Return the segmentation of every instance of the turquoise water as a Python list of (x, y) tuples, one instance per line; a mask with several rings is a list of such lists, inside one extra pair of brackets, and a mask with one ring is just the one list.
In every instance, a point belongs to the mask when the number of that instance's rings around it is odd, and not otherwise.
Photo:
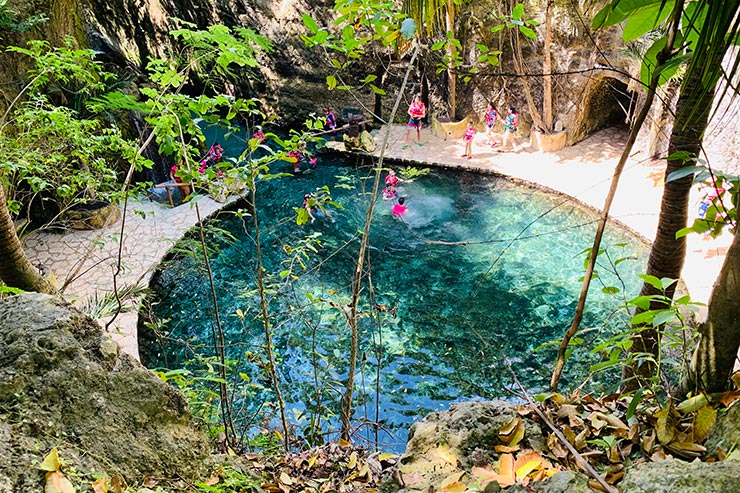
[[(452, 401), (471, 398), (516, 398), (506, 360), (533, 394), (547, 388), (555, 349), (533, 352), (538, 345), (561, 336), (571, 322), (584, 271), (582, 250), (590, 247), (597, 218), (572, 202), (497, 178), (470, 173), (434, 171), (398, 188), (409, 209), (401, 221), (391, 215), (392, 201), (378, 200), (371, 236), (369, 262), (372, 286), (363, 290), (360, 348), (364, 355), (358, 367), (355, 421), (381, 422), (380, 441), (385, 449), (403, 450), (409, 425), (431, 411), (446, 408)], [(346, 305), (369, 194), (372, 172), (369, 168), (353, 169), (322, 158), (317, 171), (261, 184), (259, 217), (267, 270), (273, 284), (270, 304), (282, 387), (297, 434), (304, 434), (320, 393), (323, 413), (335, 411), (346, 373), (350, 337), (340, 308)], [(239, 404), (245, 422), (274, 422), (274, 408), (259, 404), (275, 401), (256, 355), (263, 355), (264, 332), (254, 291), (256, 267), (251, 224), (227, 214), (217, 226), (235, 236), (237, 241), (213, 240), (217, 251), (211, 256), (222, 321), (228, 336), (230, 355), (239, 361), (238, 370), (250, 378)], [(167, 320), (167, 335), (189, 343), (144, 344), (141, 353), (149, 366), (179, 367), (195, 353), (214, 354), (209, 348), (192, 349), (195, 344), (212, 345), (213, 310), (209, 298), (210, 289), (201, 264), (186, 255), (169, 264), (153, 286), (159, 303), (154, 307), (155, 316)], [(605, 256), (591, 291), (583, 328), (592, 328), (584, 339), (604, 337), (625, 323), (617, 307), (635, 293), (602, 294), (601, 285), (640, 287), (636, 275), (644, 270), (645, 248), (622, 233), (608, 229), (605, 241), (612, 262), (625, 256), (636, 260), (619, 264), (619, 278), (611, 273)], [(294, 207), (301, 207), (303, 195), (324, 184), (331, 186), (333, 199), (344, 206), (312, 224), (296, 227)], [(286, 244), (295, 248), (305, 236), (318, 233), (322, 246), (306, 260), (306, 270), (294, 265), (297, 282), (288, 285), (278, 274), (287, 268)], [(578, 352), (568, 364), (562, 388), (580, 384), (594, 358)], [(379, 412), (376, 417), (376, 372), (381, 337)], [(611, 383), (608, 376), (594, 376), (590, 387), (605, 390)], [(372, 439), (371, 427), (361, 427), (357, 437)], [(336, 418), (322, 424), (324, 431), (337, 430)]]

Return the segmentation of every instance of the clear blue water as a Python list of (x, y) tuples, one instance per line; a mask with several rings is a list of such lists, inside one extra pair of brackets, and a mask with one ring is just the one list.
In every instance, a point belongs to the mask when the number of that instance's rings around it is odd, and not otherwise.
[[(533, 352), (538, 345), (561, 336), (571, 322), (584, 271), (582, 250), (590, 247), (597, 217), (570, 201), (497, 178), (470, 173), (437, 170), (410, 183), (402, 183), (398, 194), (407, 198), (408, 211), (400, 222), (389, 213), (393, 202), (379, 200), (371, 234), (369, 264), (373, 289), (364, 287), (362, 307), (366, 314), (381, 315), (380, 327), (375, 317), (365, 316), (361, 323), (361, 350), (365, 354), (359, 367), (355, 419), (382, 422), (380, 441), (384, 449), (403, 450), (409, 425), (429, 412), (445, 408), (453, 401), (472, 398), (514, 398), (511, 374), (504, 363), (505, 358), (532, 393), (546, 389), (555, 352), (554, 348)], [(261, 184), (259, 213), (267, 272), (277, 284), (270, 302), (282, 389), (298, 434), (307, 426), (307, 415), (316, 407), (316, 393), (322, 394), (322, 405), (335, 414), (347, 369), (348, 328), (339, 309), (319, 300), (329, 300), (339, 307), (346, 305), (367, 204), (372, 173), (368, 168), (354, 170), (322, 157), (315, 172)], [(259, 404), (275, 401), (259, 362), (244, 353), (263, 354), (264, 332), (258, 316), (252, 226), (231, 215), (222, 215), (218, 226), (236, 236), (236, 242), (213, 240), (217, 250), (211, 259), (231, 356), (239, 361), (238, 371), (250, 376), (240, 405), (251, 423), (274, 421), (274, 409)], [(141, 350), (149, 366), (179, 367), (195, 353), (214, 354), (206, 347), (194, 350), (193, 344), (211, 345), (213, 312), (202, 264), (184, 255), (168, 265), (154, 286), (159, 303), (153, 308), (157, 317), (168, 320), (167, 335), (189, 341), (189, 350), (179, 343), (153, 343)], [(583, 328), (596, 328), (583, 336), (588, 340), (606, 336), (625, 324), (617, 308), (629, 294), (604, 295), (601, 284), (637, 287), (637, 274), (643, 272), (646, 250), (636, 240), (609, 228), (604, 243), (613, 259), (632, 256), (636, 261), (619, 263), (620, 279), (610, 272), (605, 257), (591, 291)], [(294, 207), (301, 207), (303, 195), (326, 183), (331, 187), (333, 198), (345, 207), (312, 224), (296, 227)], [(305, 235), (319, 233), (323, 247), (306, 261), (306, 270), (294, 266), (298, 281), (288, 286), (277, 274), (286, 268), (285, 245), (296, 246)], [(595, 357), (582, 352), (571, 357), (562, 387), (580, 384)], [(375, 413), (379, 332), (383, 336), (378, 417)], [(590, 387), (603, 390), (611, 384), (608, 374), (594, 377)], [(337, 430), (336, 419), (321, 425), (326, 431)], [(358, 437), (371, 438), (369, 426), (358, 431)], [(455, 246), (434, 242), (466, 242)], [(239, 310), (247, 315), (242, 320), (234, 314)], [(252, 419), (251, 412), (267, 413)]]

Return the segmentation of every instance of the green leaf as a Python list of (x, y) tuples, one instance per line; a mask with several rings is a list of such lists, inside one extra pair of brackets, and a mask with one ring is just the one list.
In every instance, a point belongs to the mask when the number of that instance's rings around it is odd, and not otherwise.
[(310, 15), (306, 13), (302, 14), (302, 19), (305, 26), (314, 34), (318, 33), (319, 29), (318, 25)]
[(623, 31), (623, 39), (627, 42), (632, 41), (653, 30), (665, 20), (673, 9), (673, 2), (667, 2), (664, 4), (656, 3), (641, 10), (634, 11), (629, 17)]
[(374, 93), (382, 96), (386, 95), (386, 91), (378, 87), (373, 84), (370, 84), (370, 86)]
[(634, 416), (637, 406), (641, 400), (644, 390), (643, 388), (638, 388), (635, 392), (631, 400), (625, 415), (626, 420), (629, 421), (632, 416)]
[(526, 37), (533, 40), (537, 38), (536, 32), (533, 30), (525, 26), (519, 26), (519, 31)]
[(330, 91), (337, 87), (337, 82), (336, 77), (332, 75), (328, 75), (326, 78), (327, 85)]
[(524, 4), (516, 4), (512, 11), (512, 18), (516, 20), (521, 20), (523, 16), (524, 10)]
[(415, 36), (417, 28), (414, 20), (410, 18), (405, 18), (401, 25), (401, 32), (402, 36), (405, 40), (409, 40)]
[(613, 286), (606, 286), (601, 289), (603, 293), (611, 295), (616, 294), (620, 292), (620, 288)]
[(701, 171), (704, 171), (706, 168), (702, 166), (685, 166), (669, 174), (665, 182), (668, 183), (679, 180), (687, 176), (693, 175)]
[(663, 310), (656, 314), (652, 322), (653, 327), (657, 327), (663, 325), (669, 322), (672, 322), (678, 319), (676, 313), (672, 310)]
[(656, 289), (663, 290), (662, 284), (660, 279), (655, 276), (650, 275), (646, 274), (641, 274), (637, 276), (641, 278), (642, 278), (644, 282), (656, 288)]

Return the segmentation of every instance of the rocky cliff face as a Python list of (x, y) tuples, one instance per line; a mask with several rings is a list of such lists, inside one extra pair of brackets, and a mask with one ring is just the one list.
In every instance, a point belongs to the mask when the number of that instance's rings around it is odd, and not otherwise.
[[(176, 50), (169, 32), (177, 26), (176, 19), (182, 19), (204, 29), (215, 23), (252, 29), (270, 39), (276, 45), (273, 53), (264, 55), (257, 74), (242, 77), (233, 91), (236, 96), (260, 97), (266, 110), (279, 116), (288, 124), (302, 121), (310, 112), (320, 112), (323, 106), (361, 108), (367, 116), (373, 108), (375, 96), (370, 90), (350, 92), (326, 89), (325, 79), (334, 69), (319, 50), (306, 48), (299, 36), (306, 33), (300, 16), (307, 11), (322, 25), (331, 25), (334, 14), (330, 0), (285, 0), (281, 2), (253, 0), (42, 0), (34, 3), (36, 10), (47, 13), (51, 21), (32, 34), (56, 43), (69, 34), (114, 61), (142, 73), (149, 58), (166, 56)], [(642, 98), (642, 89), (629, 78), (640, 69), (624, 47), (619, 28), (593, 33), (589, 22), (604, 2), (583, 1), (556, 2), (553, 14), (553, 60), (554, 114), (558, 126), (568, 131), (568, 144), (581, 140), (600, 128), (628, 122)], [(480, 43), (500, 52), (500, 65), (486, 68), (468, 80), (459, 78), (456, 109), (448, 108), (446, 72), (436, 73), (441, 60), (441, 53), (423, 49), (405, 95), (408, 101), (414, 92), (421, 92), (428, 102), (430, 116), (458, 119), (471, 115), (482, 116), (487, 101), (492, 100), (501, 110), (512, 104), (519, 108), (525, 137), (532, 121), (525, 101), (521, 75), (513, 68), (508, 28), (494, 34), (489, 31), (508, 11), (508, 3), (500, 0), (484, 0), (463, 4), (457, 14), (456, 33), (466, 62), (473, 64), (480, 53), (475, 44)], [(524, 17), (540, 21), (537, 41), (522, 39), (525, 65), (536, 105), (542, 107), (542, 47), (545, 0), (527, 0)], [(377, 67), (389, 68), (386, 80), (388, 94), (382, 101), (383, 117), (387, 117), (397, 93), (405, 62), (391, 59), (377, 60), (368, 55), (357, 75), (377, 72)], [(0, 66), (5, 73), (16, 74), (22, 69), (17, 58), (0, 55)], [(707, 133), (725, 141), (728, 126), (725, 122)], [(8, 44), (24, 42), (24, 38), (6, 36), (2, 41)], [(652, 132), (665, 132), (671, 122), (661, 122)], [(405, 119), (405, 102), (396, 121)], [(733, 118), (731, 134), (738, 120)], [(357, 81), (350, 75), (348, 84)]]
[(52, 448), (57, 448), (64, 463), (80, 471), (119, 475), (129, 484), (138, 484), (144, 476), (170, 477), (175, 470), (185, 478), (197, 477), (205, 466), (210, 447), (205, 435), (191, 427), (190, 417), (184, 397), (120, 350), (116, 343), (104, 338), (100, 326), (64, 302), (46, 295), (29, 293), (0, 299), (0, 492), (35, 493), (43, 490), (44, 473), (37, 467)]

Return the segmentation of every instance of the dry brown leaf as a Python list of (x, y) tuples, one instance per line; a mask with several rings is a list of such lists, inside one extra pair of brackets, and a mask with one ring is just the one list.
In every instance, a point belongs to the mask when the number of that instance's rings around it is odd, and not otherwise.
[(511, 435), (515, 430), (521, 420), (520, 416), (513, 416), (510, 421), (501, 427), (498, 432), (499, 437), (505, 437)]
[(674, 438), (676, 434), (676, 429), (677, 416), (670, 401), (664, 408), (655, 415), (655, 418), (657, 418), (656, 429), (658, 439), (663, 445), (670, 443)]
[(579, 452), (587, 446), (587, 439), (590, 432), (588, 428), (584, 428), (575, 438), (573, 445), (575, 449)]
[(600, 419), (604, 421), (611, 427), (617, 429), (626, 431), (630, 428), (620, 419), (612, 414), (607, 414), (600, 412), (596, 412), (592, 414), (594, 414)]
[(126, 487), (125, 482), (120, 474), (112, 477), (110, 483), (110, 487), (113, 493), (123, 493), (124, 488)]
[(503, 453), (512, 453), (517, 451), (521, 448), (518, 445), (513, 447), (512, 446), (504, 445), (498, 445), (494, 446), (494, 451), (500, 454)]
[(91, 486), (93, 490), (93, 493), (108, 493), (108, 483), (106, 479), (104, 478), (100, 478), (93, 482)]
[(217, 476), (213, 476), (204, 481), (204, 484), (207, 486), (212, 486), (217, 484), (220, 482), (220, 478)]
[(589, 479), (588, 484), (591, 489), (595, 491), (599, 491), (606, 492), (605, 488), (604, 487), (600, 482), (594, 479)]
[(510, 486), (516, 483), (515, 482), (514, 457), (510, 454), (502, 454), (499, 459), (499, 473), (493, 479), (497, 481), (500, 486)]
[(415, 484), (424, 480), (424, 476), (417, 472), (413, 472), (415, 473), (410, 473), (402, 474), (401, 477), (404, 484), (409, 486)]
[(568, 451), (561, 443), (555, 435), (551, 433), (548, 433), (547, 442), (547, 447), (555, 456), (560, 459), (564, 458), (568, 456)]
[(691, 459), (700, 457), (706, 452), (706, 448), (703, 446), (695, 443), (681, 442), (673, 442), (665, 447), (669, 449), (669, 450), (680, 456), (684, 458)]
[(665, 460), (666, 460), (671, 457), (667, 455), (663, 447), (658, 447), (654, 453), (650, 456), (650, 460), (654, 462)]
[(471, 471), (471, 474), (476, 477), (481, 479), (485, 482), (489, 482), (494, 480), (499, 474), (489, 467), (490, 466), (482, 467), (474, 466)]
[(51, 471), (46, 473), (46, 481), (44, 493), (75, 493), (75, 489), (69, 480), (59, 471)]
[(654, 430), (652, 430), (648, 433), (643, 437), (642, 446), (643, 451), (647, 452), (651, 452), (655, 445), (656, 434)]
[(279, 476), (279, 480), (282, 484), (290, 486), (294, 483), (294, 481), (292, 477), (286, 473), (285, 472), (281, 472)]

